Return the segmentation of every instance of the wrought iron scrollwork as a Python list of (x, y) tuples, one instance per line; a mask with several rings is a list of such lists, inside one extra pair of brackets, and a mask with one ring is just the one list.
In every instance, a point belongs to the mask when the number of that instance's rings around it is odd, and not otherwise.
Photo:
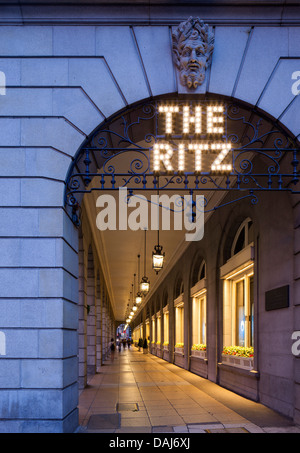
[[(281, 129), (255, 111), (239, 104), (226, 105), (226, 130), (222, 138), (223, 142), (232, 145), (227, 157), (231, 165), (231, 171), (223, 174), (216, 171), (197, 172), (192, 171), (155, 172), (151, 169), (153, 145), (164, 137), (158, 125), (158, 105), (156, 101), (138, 106), (121, 114), (112, 121), (100, 126), (83, 145), (73, 163), (66, 182), (65, 199), (66, 205), (71, 207), (74, 223), (78, 222), (77, 210), (83, 195), (94, 190), (115, 190), (122, 186), (130, 189), (131, 193), (138, 190), (147, 191), (193, 191), (198, 193), (208, 191), (244, 191), (236, 200), (249, 198), (254, 205), (258, 199), (255, 193), (261, 191), (288, 191), (299, 194), (299, 146)], [(176, 150), (177, 142), (186, 138), (179, 136), (167, 138)], [(217, 209), (220, 205), (210, 208), (206, 197), (205, 212)]]

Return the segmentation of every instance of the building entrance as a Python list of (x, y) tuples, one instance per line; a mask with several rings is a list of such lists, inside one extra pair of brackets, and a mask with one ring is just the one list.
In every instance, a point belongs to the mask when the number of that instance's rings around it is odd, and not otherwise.
[[(260, 371), (263, 367), (259, 360), (261, 345), (259, 314), (263, 301), (259, 286), (265, 284), (260, 272), (260, 218), (265, 207), (276, 200), (281, 205), (299, 193), (298, 160), (299, 149), (286, 130), (273, 122), (262, 112), (238, 102), (219, 97), (182, 101), (171, 96), (166, 99), (161, 97), (126, 109), (95, 130), (80, 148), (68, 174), (65, 195), (66, 207), (73, 222), (79, 229), (82, 240), (82, 277), (89, 288), (89, 276), (93, 282), (94, 312), (82, 309), (82, 350), (83, 389), (91, 369), (95, 372), (109, 356), (109, 343), (113, 337), (118, 346), (125, 337), (132, 337), (134, 345), (141, 351), (146, 341), (146, 351), (255, 400), (259, 400)], [(177, 210), (189, 217), (190, 225), (197, 224), (197, 212), (201, 212), (204, 228), (203, 235), (189, 244), (183, 230), (184, 222), (178, 223)], [(155, 269), (154, 259), (158, 247), (163, 265)], [(85, 368), (91, 349), (95, 357), (93, 368)], [(94, 271), (88, 270), (92, 259), (85, 255), (88, 246), (93, 255)], [(90, 296), (88, 288), (80, 299), (83, 308)], [(150, 286), (146, 291), (140, 290), (144, 277)], [(222, 228), (217, 234), (216, 222), (221, 222)], [(276, 210), (269, 210), (270, 218), (276, 216)], [(97, 349), (93, 344), (103, 353), (97, 362)], [(90, 324), (96, 340), (89, 336)], [(210, 264), (216, 259), (217, 269)], [(198, 194), (204, 194), (199, 202)], [(189, 202), (184, 205), (185, 196)]]

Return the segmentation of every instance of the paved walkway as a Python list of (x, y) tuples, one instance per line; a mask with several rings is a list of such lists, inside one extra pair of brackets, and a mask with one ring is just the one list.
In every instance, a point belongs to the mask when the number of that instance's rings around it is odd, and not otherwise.
[(80, 432), (87, 433), (166, 433), (170, 432), (183, 433), (213, 433), (217, 432), (254, 433), (300, 433), (300, 427), (295, 425), (288, 419), (260, 404), (248, 400), (213, 383), (154, 356), (149, 354), (143, 354), (134, 347), (129, 350), (116, 351), (114, 361), (107, 361), (98, 373), (89, 380), (88, 385), (80, 394), (79, 403)]

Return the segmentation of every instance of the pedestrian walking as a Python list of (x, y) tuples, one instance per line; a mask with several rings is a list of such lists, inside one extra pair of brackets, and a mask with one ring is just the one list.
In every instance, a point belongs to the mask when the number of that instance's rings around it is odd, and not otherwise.
[(114, 340), (112, 337), (110, 345), (111, 357), (111, 362), (115, 361), (114, 360), (115, 348)]
[(141, 349), (143, 346), (143, 342), (142, 338), (140, 338), (138, 343), (139, 351), (141, 351)]
[(147, 354), (148, 350), (148, 345), (146, 337), (144, 340), (143, 347), (143, 353), (146, 354)]

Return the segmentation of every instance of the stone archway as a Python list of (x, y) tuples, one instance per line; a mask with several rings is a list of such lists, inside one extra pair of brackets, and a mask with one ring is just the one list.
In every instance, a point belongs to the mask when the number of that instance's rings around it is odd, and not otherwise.
[[(63, 197), (66, 174), (80, 145), (100, 123), (125, 107), (147, 98), (178, 92), (175, 79), (170, 41), (170, 29), (169, 25), (134, 27), (126, 25), (113, 28), (113, 38), (115, 45), (111, 48), (112, 28), (103, 26), (67, 27), (44, 24), (38, 27), (29, 25), (3, 27), (1, 32), (4, 49), (1, 69), (5, 71), (7, 84), (5, 97), (1, 99), (1, 146), (5, 156), (2, 180), (1, 235), (5, 249), (18, 251), (1, 263), (2, 308), (1, 329), (6, 335), (6, 370), (14, 370), (14, 380), (5, 379), (1, 388), (2, 407), (1, 428), (15, 431), (30, 430), (65, 432), (75, 430), (78, 422), (77, 409), (77, 335), (78, 285), (77, 276), (78, 232), (65, 211)], [(215, 96), (232, 96), (266, 111), (290, 131), (293, 138), (299, 137), (300, 128), (297, 119), (300, 97), (294, 96), (291, 90), (291, 74), (299, 68), (297, 39), (288, 39), (298, 34), (297, 26), (292, 30), (287, 27), (242, 26), (215, 26), (215, 48), (206, 92)], [(106, 341), (109, 328), (102, 322), (103, 355), (107, 350)], [(102, 284), (103, 300), (108, 300), (108, 289)], [(298, 225), (299, 204), (295, 209), (295, 227)], [(296, 258), (299, 254), (295, 243), (295, 268), (298, 269)], [(103, 310), (110, 311), (105, 301)], [(132, 40), (132, 30), (136, 39)]]

